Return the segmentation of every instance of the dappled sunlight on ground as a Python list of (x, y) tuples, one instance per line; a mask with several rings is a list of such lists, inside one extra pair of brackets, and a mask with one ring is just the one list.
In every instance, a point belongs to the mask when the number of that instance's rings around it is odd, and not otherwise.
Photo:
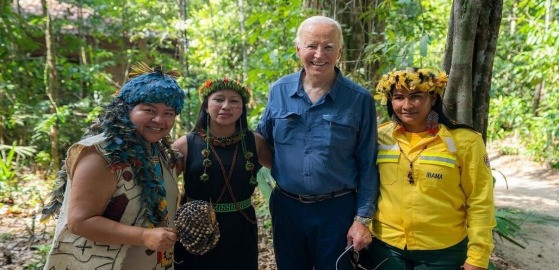
[(514, 269), (537, 270), (559, 269), (559, 243), (559, 172), (539, 163), (517, 156), (500, 155), (497, 151), (490, 151), (490, 161), (492, 168), (496, 170), (494, 174), (495, 178), (495, 205), (499, 208), (506, 208), (513, 212), (514, 221), (521, 226), (520, 234), (514, 239), (527, 248), (521, 248), (504, 239), (496, 239), (494, 253), (498, 258), (496, 264), (502, 269)]

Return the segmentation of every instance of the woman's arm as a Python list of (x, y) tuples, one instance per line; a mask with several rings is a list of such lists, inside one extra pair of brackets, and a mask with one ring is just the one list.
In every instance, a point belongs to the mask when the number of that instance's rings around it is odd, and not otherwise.
[(491, 252), (493, 248), (493, 237), (492, 230), (495, 225), (495, 218), (493, 194), (493, 180), (484, 143), (481, 136), (476, 136), (475, 140), (465, 148), (464, 154), (462, 159), (464, 163), (461, 172), (461, 186), (466, 196), (465, 204), (467, 213), (467, 230), (469, 242), (468, 245), (467, 258), (465, 266), (476, 266), (482, 268), (487, 268)]
[(153, 250), (166, 250), (172, 247), (177, 239), (177, 234), (174, 229), (161, 227), (150, 229), (140, 227), (125, 225), (102, 216), (106, 206), (116, 190), (117, 179), (115, 174), (111, 172), (104, 159), (92, 146), (84, 149), (75, 167), (72, 179), (71, 194), (69, 203), (68, 218), (68, 229), (73, 233), (103, 244), (118, 244), (141, 245)]
[(185, 165), (188, 149), (187, 137), (183, 136), (178, 139), (172, 144), (172, 148), (177, 150), (184, 156), (181, 158), (177, 159), (176, 170), (177, 168), (177, 175), (180, 175), (183, 171)]
[(258, 156), (258, 160), (261, 165), (268, 168), (271, 168), (273, 159), (273, 151), (272, 149), (265, 139), (259, 133), (253, 132), (255, 138), (255, 142)]

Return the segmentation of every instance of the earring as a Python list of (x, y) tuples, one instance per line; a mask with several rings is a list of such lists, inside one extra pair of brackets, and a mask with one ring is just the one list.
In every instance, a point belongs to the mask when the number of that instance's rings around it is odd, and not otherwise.
[(437, 133), (439, 128), (438, 125), (439, 114), (434, 110), (431, 110), (427, 117), (426, 124), (427, 129), (429, 134), (435, 134)]

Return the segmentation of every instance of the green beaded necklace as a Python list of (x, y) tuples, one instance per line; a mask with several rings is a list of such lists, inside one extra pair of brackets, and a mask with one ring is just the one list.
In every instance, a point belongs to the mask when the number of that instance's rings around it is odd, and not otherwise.
[(206, 148), (201, 151), (202, 157), (204, 158), (203, 163), (204, 169), (204, 173), (200, 177), (201, 182), (206, 182), (209, 180), (209, 176), (207, 173), (207, 169), (212, 165), (212, 161), (209, 158), (211, 153), (210, 142), (214, 146), (220, 146), (222, 147), (235, 144), (237, 144), (240, 140), (243, 152), (243, 156), (246, 161), (245, 165), (245, 169), (250, 172), (251, 177), (250, 178), (249, 183), (255, 186), (258, 184), (253, 172), (255, 167), (255, 165), (249, 160), (255, 155), (246, 149), (245, 138), (245, 131), (241, 125), (239, 130), (234, 134), (230, 136), (226, 137), (216, 137), (209, 132), (209, 120), (207, 125), (208, 125), (206, 130), (200, 130), (199, 133), (203, 139), (206, 143)]

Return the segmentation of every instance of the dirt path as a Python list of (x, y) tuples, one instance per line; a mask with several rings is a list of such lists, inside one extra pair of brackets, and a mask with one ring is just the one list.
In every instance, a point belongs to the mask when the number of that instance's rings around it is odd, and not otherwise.
[(523, 249), (505, 240), (496, 240), (494, 254), (504, 260), (497, 264), (501, 269), (514, 269), (537, 270), (559, 269), (559, 173), (534, 162), (515, 156), (500, 156), (496, 154), (490, 155), (491, 166), (503, 174), (496, 176), (495, 201), (496, 207), (503, 207), (513, 211), (515, 220), (521, 227), (521, 234), (516, 238), (527, 248)]

